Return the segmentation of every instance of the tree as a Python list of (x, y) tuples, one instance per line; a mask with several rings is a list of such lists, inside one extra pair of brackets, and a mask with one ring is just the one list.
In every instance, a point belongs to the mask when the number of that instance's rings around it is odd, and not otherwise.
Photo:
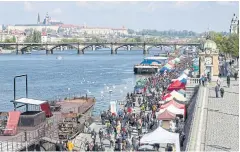
[(41, 32), (34, 30), (33, 33), (26, 37), (27, 38), (23, 41), (26, 43), (41, 43)]
[(222, 33), (210, 32), (211, 36), (211, 39), (216, 43), (219, 50), (226, 55), (231, 56), (238, 56), (239, 52), (239, 35), (235, 34), (233, 34), (226, 36), (225, 33), (221, 32)]
[(13, 35), (12, 42), (16, 43), (16, 37), (14, 36)]
[(137, 42), (141, 42), (141, 37), (136, 37), (135, 40)]
[(134, 34), (135, 33), (134, 30), (130, 29), (126, 30), (128, 31), (128, 34)]
[(16, 37), (14, 35), (12, 38), (8, 38), (4, 40), (4, 43), (16, 43)]
[(62, 39), (61, 42), (64, 43), (74, 43), (83, 42), (81, 40), (74, 38), (70, 38), (72, 39)]

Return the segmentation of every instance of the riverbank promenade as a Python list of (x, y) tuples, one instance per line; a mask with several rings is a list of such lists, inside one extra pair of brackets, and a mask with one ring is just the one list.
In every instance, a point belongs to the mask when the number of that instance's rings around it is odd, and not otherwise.
[(229, 89), (227, 86), (226, 78), (224, 78), (222, 82), (221, 87), (223, 87), (225, 91), (225, 93), (223, 98), (216, 98), (214, 87), (215, 86), (215, 82), (213, 86), (209, 86), (208, 89), (209, 91), (207, 103), (207, 116), (206, 118), (207, 120), (205, 132), (206, 132), (204, 143), (204, 151), (239, 151), (239, 83), (238, 79), (236, 82), (233, 78), (231, 78), (230, 87)]
[(196, 110), (194, 116), (195, 119), (192, 126), (191, 136), (191, 140), (189, 141), (187, 150), (190, 151), (239, 151), (239, 81), (231, 78), (230, 86), (228, 89), (227, 85), (226, 78), (222, 78), (221, 86), (225, 91), (223, 98), (220, 97), (216, 98), (215, 87), (217, 82), (213, 82), (206, 87), (200, 86), (202, 97), (197, 101)]

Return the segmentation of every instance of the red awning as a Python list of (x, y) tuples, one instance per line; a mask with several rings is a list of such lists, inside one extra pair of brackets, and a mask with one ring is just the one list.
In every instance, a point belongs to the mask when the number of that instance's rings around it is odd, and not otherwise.
[(176, 115), (170, 112), (166, 109), (164, 112), (158, 115), (158, 120), (172, 120), (176, 118)]
[(185, 84), (178, 80), (175, 81), (169, 85), (168, 89), (166, 90), (170, 91), (184, 89), (185, 91), (186, 87), (185, 89)]
[(167, 94), (161, 98), (163, 99), (161, 100), (166, 100), (168, 98), (172, 96), (169, 92), (168, 94)]

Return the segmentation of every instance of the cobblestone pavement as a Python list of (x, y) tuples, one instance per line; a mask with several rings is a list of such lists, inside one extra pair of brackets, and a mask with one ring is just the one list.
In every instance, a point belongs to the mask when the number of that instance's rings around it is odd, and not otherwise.
[(234, 79), (231, 79), (230, 88), (228, 88), (226, 82), (225, 77), (221, 87), (225, 89), (225, 93), (223, 98), (216, 98), (214, 87), (214, 85), (210, 85), (209, 88), (208, 99), (206, 127), (205, 138), (204, 143), (204, 151), (239, 151), (239, 81), (235, 81)]

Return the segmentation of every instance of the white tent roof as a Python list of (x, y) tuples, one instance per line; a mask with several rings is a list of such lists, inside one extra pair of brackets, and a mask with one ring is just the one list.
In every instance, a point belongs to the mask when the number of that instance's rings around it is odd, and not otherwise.
[(184, 72), (187, 76), (188, 75), (190, 71), (189, 69), (185, 69)]
[(179, 115), (180, 113), (180, 115), (184, 115), (184, 109), (179, 109), (173, 105), (171, 105), (163, 109), (159, 109), (161, 110), (156, 114), (161, 114), (162, 113), (166, 110), (167, 110), (172, 113)]
[(184, 102), (188, 100), (183, 96), (184, 95), (174, 90), (170, 93), (174, 98), (175, 98), (180, 101), (183, 101)]
[(179, 77), (178, 76), (177, 80), (182, 80), (183, 78), (187, 79), (188, 77), (185, 73), (183, 74)]
[(166, 130), (161, 127), (158, 127), (157, 129), (150, 133), (146, 134), (140, 139), (140, 143), (146, 143), (151, 144), (158, 143), (162, 144), (160, 143), (174, 143), (176, 148), (176, 152), (180, 152), (179, 134), (180, 133), (173, 133)]
[(34, 99), (25, 98), (21, 98), (14, 101), (16, 103), (27, 104), (36, 105), (40, 105), (47, 102), (47, 101), (36, 100)]

